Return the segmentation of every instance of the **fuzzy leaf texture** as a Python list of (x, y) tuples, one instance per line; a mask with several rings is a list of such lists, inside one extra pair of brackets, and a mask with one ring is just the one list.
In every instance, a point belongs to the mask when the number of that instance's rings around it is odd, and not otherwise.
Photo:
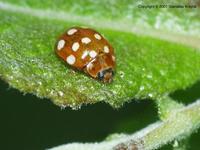
[[(118, 1), (74, 1), (70, 0), (66, 2), (62, 0), (43, 1), (41, 6), (41, 1), (37, 0), (23, 0), (19, 1), (13, 0), (0, 0), (0, 77), (7, 82), (12, 87), (16, 88), (25, 93), (31, 93), (39, 97), (51, 99), (56, 105), (63, 106), (70, 106), (73, 108), (78, 108), (83, 104), (94, 103), (102, 101), (108, 103), (114, 107), (119, 107), (125, 102), (135, 99), (142, 99), (147, 98), (156, 99), (162, 95), (166, 95), (178, 89), (183, 89), (195, 83), (200, 78), (200, 52), (197, 50), (200, 46), (193, 41), (198, 41), (200, 34), (198, 14), (198, 10), (188, 10), (184, 12), (186, 18), (189, 17), (189, 22), (181, 17), (181, 10), (172, 10), (169, 14), (165, 9), (149, 11), (145, 13), (137, 8), (138, 3), (126, 0), (122, 2)], [(54, 46), (58, 36), (72, 26), (88, 26), (93, 28), (103, 34), (114, 47), (117, 61), (116, 73), (113, 83), (109, 84), (104, 84), (97, 81), (80, 72), (74, 71), (57, 58), (54, 52)], [(193, 48), (173, 43), (147, 36), (142, 32), (143, 26), (148, 35), (156, 35), (156, 37), (165, 37), (165, 33), (169, 31), (174, 34), (191, 37), (186, 44), (195, 47)], [(151, 34), (153, 30), (157, 34)], [(184, 43), (181, 37), (180, 43)], [(159, 35), (156, 29), (159, 29)]]

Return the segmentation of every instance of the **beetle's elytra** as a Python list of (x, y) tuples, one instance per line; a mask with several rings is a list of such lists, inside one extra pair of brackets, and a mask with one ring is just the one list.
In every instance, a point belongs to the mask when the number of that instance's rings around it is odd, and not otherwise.
[(94, 78), (98, 79), (103, 82), (108, 83), (110, 83), (113, 79), (114, 72), (115, 66), (115, 60), (114, 49), (109, 43), (101, 34), (94, 30), (89, 28), (73, 27), (69, 29), (59, 37), (58, 41), (56, 42), (55, 49), (56, 54), (63, 60), (65, 61), (71, 66), (83, 71), (87, 74)]

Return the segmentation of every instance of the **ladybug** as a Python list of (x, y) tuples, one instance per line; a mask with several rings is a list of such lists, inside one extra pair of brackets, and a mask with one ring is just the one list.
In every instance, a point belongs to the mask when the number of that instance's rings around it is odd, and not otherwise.
[(115, 64), (115, 60), (114, 49), (109, 43), (101, 34), (94, 30), (89, 28), (73, 27), (69, 29), (59, 37), (56, 43), (55, 47), (55, 51), (57, 55), (69, 65), (79, 70), (83, 71), (87, 74), (94, 78), (99, 80), (105, 83), (110, 83), (113, 79)]

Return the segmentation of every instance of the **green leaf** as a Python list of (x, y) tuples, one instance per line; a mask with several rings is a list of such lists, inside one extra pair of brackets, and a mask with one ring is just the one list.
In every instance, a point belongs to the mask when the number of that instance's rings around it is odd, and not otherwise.
[[(125, 102), (134, 98), (139, 99), (150, 98), (154, 99), (170, 93), (178, 89), (186, 88), (198, 80), (200, 76), (200, 53), (193, 48), (153, 38), (135, 34), (127, 29), (118, 31), (111, 28), (112, 24), (108, 27), (102, 23), (107, 16), (102, 20), (101, 26), (90, 23), (87, 24), (87, 20), (96, 22), (101, 21), (96, 18), (99, 14), (93, 13), (93, 9), (91, 10), (84, 9), (76, 14), (87, 14), (86, 20), (82, 22), (74, 19), (70, 20), (66, 10), (72, 13), (79, 4), (71, 1), (65, 5), (64, 2), (55, 7), (50, 3), (45, 1), (43, 5), (39, 5), (38, 1), (13, 1), (22, 7), (12, 4), (0, 2), (0, 77), (14, 87), (25, 93), (32, 93), (43, 98), (50, 98), (56, 104), (62, 106), (69, 106), (76, 108), (83, 104), (94, 103), (102, 101), (107, 102), (116, 108)], [(114, 78), (114, 82), (110, 84), (103, 84), (91, 78), (80, 72), (76, 72), (57, 58), (54, 52), (54, 47), (57, 37), (68, 28), (75, 25), (88, 25), (98, 30), (108, 39), (115, 49), (117, 62), (116, 74)], [(88, 4), (92, 8), (100, 8), (99, 13), (103, 12), (107, 9), (102, 6), (98, 7), (98, 4), (90, 4), (88, 0), (80, 4), (84, 5)], [(119, 20), (126, 14), (114, 13)], [(108, 22), (116, 25), (110, 13)], [(64, 12), (56, 14), (58, 8)], [(112, 5), (115, 10), (120, 3), (116, 5)], [(122, 22), (125, 28), (127, 24)], [(28, 5), (30, 8), (23, 7)], [(123, 6), (122, 10), (127, 9)], [(76, 19), (82, 18), (75, 16)], [(66, 9), (70, 6), (70, 10)], [(47, 11), (41, 9), (49, 9)], [(128, 1), (125, 6), (128, 6)], [(104, 1), (102, 4), (105, 5)]]
[[(95, 26), (106, 26), (111, 22), (111, 28), (118, 28), (122, 30), (128, 30), (130, 33), (130, 28), (136, 32), (146, 32), (144, 29), (152, 29), (168, 31), (177, 33), (174, 36), (181, 33), (185, 35), (193, 35), (200, 38), (200, 16), (199, 18), (200, 9), (196, 8), (192, 9), (187, 8), (183, 9), (170, 8), (170, 6), (183, 5), (181, 6), (195, 5), (195, 1), (188, 2), (187, 0), (182, 1), (178, 0), (168, 0), (167, 2), (163, 2), (163, 0), (147, 0), (139, 1), (125, 0), (121, 1), (117, 0), (94, 0), (96, 1), (90, 0), (75, 0), (77, 1), (69, 0), (67, 2), (64, 0), (48, 0), (50, 1), (42, 0), (5, 0), (1, 0), (1, 4), (5, 7), (6, 4), (14, 4), (23, 8), (31, 8), (48, 11), (53, 11), (57, 14), (51, 14), (50, 18), (61, 12), (66, 14), (56, 17), (59, 18), (66, 18), (67, 15), (70, 19), (70, 22), (85, 22), (84, 19), (92, 18), (92, 20), (86, 22), (87, 25), (92, 24)], [(140, 7), (145, 6), (149, 5), (156, 5), (161, 8), (160, 4), (169, 7), (164, 9), (145, 9)], [(190, 38), (189, 40), (187, 37), (187, 42), (192, 42), (195, 40)], [(10, 12), (17, 8), (14, 7), (13, 9), (9, 9)], [(145, 28), (141, 31), (141, 27)], [(126, 29), (127, 25), (129, 28)], [(163, 32), (166, 34), (168, 32)], [(148, 31), (150, 33), (152, 31)], [(98, 24), (95, 23), (98, 22)]]

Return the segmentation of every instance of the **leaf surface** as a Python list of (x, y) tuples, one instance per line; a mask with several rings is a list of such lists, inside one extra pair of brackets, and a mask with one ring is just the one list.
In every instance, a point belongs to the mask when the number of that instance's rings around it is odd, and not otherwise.
[[(86, 22), (75, 21), (75, 19), (71, 22), (66, 13), (57, 13), (62, 15), (56, 20), (56, 10), (66, 11), (70, 4), (70, 13), (74, 11), (78, 5), (84, 6), (88, 3), (89, 6), (100, 9), (99, 13), (103, 12), (104, 7), (97, 4), (90, 4), (88, 0), (76, 5), (71, 1), (68, 3), (61, 5), (62, 3), (56, 7), (49, 2), (44, 1), (44, 5), (40, 6), (38, 1), (12, 1), (9, 3), (0, 2), (0, 77), (14, 87), (25, 93), (32, 93), (43, 98), (49, 98), (56, 104), (62, 106), (70, 106), (77, 109), (82, 104), (94, 103), (102, 101), (107, 102), (116, 108), (125, 102), (134, 99), (140, 99), (149, 98), (156, 99), (161, 96), (172, 92), (178, 89), (186, 88), (198, 80), (200, 76), (200, 54), (198, 50), (193, 48), (141, 35), (134, 34), (127, 29), (118, 31), (106, 26), (101, 27), (98, 25), (88, 23), (92, 27), (99, 31), (108, 39), (115, 49), (117, 65), (116, 70), (116, 74), (114, 78), (114, 82), (110, 84), (104, 84), (97, 81), (80, 72), (75, 71), (58, 59), (54, 52), (54, 47), (57, 37), (68, 28), (75, 25), (82, 25), (87, 26)], [(83, 9), (84, 17), (94, 22), (99, 21), (95, 13), (93, 14), (91, 10)], [(115, 24), (115, 21), (109, 13), (110, 18), (104, 15), (104, 21), (107, 17), (109, 22)], [(120, 19), (124, 14), (114, 14)], [(116, 6), (113, 4), (111, 8), (116, 9), (120, 3)], [(125, 6), (129, 6), (128, 1)], [(17, 5), (11, 4), (12, 3), (17, 3)], [(126, 7), (121, 9), (124, 11)], [(47, 15), (50, 13), (55, 15)]]

